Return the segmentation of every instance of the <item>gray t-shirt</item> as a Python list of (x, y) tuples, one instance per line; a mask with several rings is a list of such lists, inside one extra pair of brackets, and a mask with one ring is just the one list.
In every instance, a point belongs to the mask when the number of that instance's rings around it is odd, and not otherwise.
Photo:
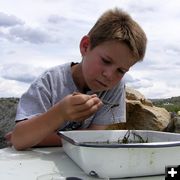
[[(79, 92), (73, 80), (71, 70), (71, 63), (65, 63), (67, 64), (60, 65), (52, 68), (46, 71), (37, 79), (33, 82), (28, 90), (22, 96), (20, 100), (18, 105), (16, 117), (16, 121), (25, 120), (23, 119), (29, 120), (28, 119), (41, 114), (45, 112), (63, 98), (69, 94), (71, 94), (74, 92)], [(100, 98), (111, 103), (115, 104), (119, 104), (119, 106), (115, 105), (114, 106), (108, 105), (104, 105), (93, 115), (81, 123), (71, 122), (67, 121), (63, 126), (58, 129), (65, 130), (76, 129), (80, 127), (83, 128), (87, 128), (90, 124), (105, 125), (122, 122), (126, 122), (125, 90), (125, 85), (123, 81), (120, 81), (117, 86), (110, 90), (101, 92), (97, 94)], [(89, 91), (87, 94), (91, 94), (94, 92)]]

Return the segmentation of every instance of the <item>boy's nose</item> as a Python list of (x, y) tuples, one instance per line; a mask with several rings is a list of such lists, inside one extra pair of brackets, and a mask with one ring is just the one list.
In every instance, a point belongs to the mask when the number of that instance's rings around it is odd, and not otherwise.
[(111, 69), (107, 69), (103, 71), (102, 74), (108, 81), (112, 81), (113, 79), (114, 71)]

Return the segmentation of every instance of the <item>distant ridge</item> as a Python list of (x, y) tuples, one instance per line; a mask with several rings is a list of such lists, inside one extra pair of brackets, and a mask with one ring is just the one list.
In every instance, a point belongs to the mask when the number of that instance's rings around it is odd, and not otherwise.
[(4, 138), (4, 135), (8, 132), (12, 130), (15, 124), (14, 120), (16, 113), (17, 103), (19, 102), (19, 98), (15, 98), (13, 97), (11, 98), (0, 98), (0, 148), (6, 147), (7, 146), (6, 142)]
[(150, 99), (153, 103), (155, 106), (163, 107), (165, 108), (170, 112), (176, 112), (180, 111), (180, 96), (175, 96), (177, 97), (173, 97), (164, 99)]
[(162, 98), (152, 99), (148, 99), (151, 100), (153, 102), (161, 101), (162, 102), (172, 102), (170, 103), (176, 102), (180, 102), (180, 96), (175, 96), (177, 97), (166, 98)]

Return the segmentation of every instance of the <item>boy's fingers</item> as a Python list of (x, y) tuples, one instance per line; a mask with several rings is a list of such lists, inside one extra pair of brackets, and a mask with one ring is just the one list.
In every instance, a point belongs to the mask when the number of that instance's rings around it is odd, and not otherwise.
[(74, 107), (74, 108), (77, 112), (81, 112), (84, 111), (89, 110), (94, 106), (98, 106), (98, 107), (102, 105), (103, 103), (98, 99), (100, 98), (94, 97), (96, 98), (92, 98), (85, 102), (86, 103), (80, 104), (76, 104)]
[(89, 95), (93, 98), (94, 97), (97, 97), (97, 94), (96, 94)]
[(90, 99), (92, 98), (91, 95), (81, 94), (83, 93), (74, 92), (72, 95), (73, 99), (72, 100), (72, 104), (76, 105), (80, 105), (85, 103)]
[(99, 103), (93, 106), (89, 109), (79, 112), (78, 115), (79, 118), (77, 119), (83, 120), (89, 117), (95, 113), (102, 105), (102, 103)]
[(73, 92), (72, 96), (73, 94), (73, 96), (82, 94), (79, 92)]

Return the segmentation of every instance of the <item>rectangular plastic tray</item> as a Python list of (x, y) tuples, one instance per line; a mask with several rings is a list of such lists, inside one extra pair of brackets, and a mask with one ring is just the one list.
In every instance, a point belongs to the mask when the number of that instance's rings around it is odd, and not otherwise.
[[(135, 130), (128, 132), (125, 130), (112, 130), (86, 131), (61, 131), (60, 134), (62, 138), (63, 148), (67, 155), (87, 174), (92, 176), (96, 176), (102, 178), (117, 178), (128, 177), (147, 176), (152, 175), (165, 174), (165, 166), (172, 165), (180, 165), (180, 134), (161, 132), (155, 131), (139, 130)], [(122, 144), (122, 139), (127, 138), (131, 143)]]

